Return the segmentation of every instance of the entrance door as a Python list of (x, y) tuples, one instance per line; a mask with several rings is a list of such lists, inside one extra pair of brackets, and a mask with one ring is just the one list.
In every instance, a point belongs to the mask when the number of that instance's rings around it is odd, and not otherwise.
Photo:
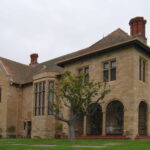
[(31, 129), (32, 125), (31, 121), (28, 121), (27, 124), (27, 138), (31, 138)]
[(91, 104), (89, 108), (89, 114), (90, 114), (87, 118), (87, 135), (92, 136), (98, 136), (102, 134), (102, 109), (100, 105), (98, 104)]

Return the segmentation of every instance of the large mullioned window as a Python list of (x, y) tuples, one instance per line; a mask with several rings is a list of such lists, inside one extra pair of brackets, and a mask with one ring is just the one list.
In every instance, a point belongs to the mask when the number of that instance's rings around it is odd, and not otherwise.
[(45, 81), (43, 81), (41, 82), (35, 83), (35, 116), (37, 116), (44, 115), (45, 103)]
[(112, 60), (110, 61), (104, 62), (103, 65), (103, 80), (106, 82), (116, 80), (116, 60)]

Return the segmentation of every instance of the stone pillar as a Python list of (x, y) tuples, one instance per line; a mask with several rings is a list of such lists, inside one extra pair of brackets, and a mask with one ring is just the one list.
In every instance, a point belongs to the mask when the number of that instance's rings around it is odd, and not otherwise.
[(86, 136), (87, 134), (87, 116), (84, 116), (83, 123), (83, 136)]
[(133, 107), (131, 108), (132, 105), (128, 107), (128, 109), (124, 111), (124, 136), (126, 136), (126, 137), (131, 139), (135, 139), (135, 138), (138, 134), (138, 110), (137, 110), (135, 106), (135, 108)]
[(102, 136), (106, 136), (106, 111), (103, 111), (103, 116), (102, 120), (103, 118), (102, 123)]

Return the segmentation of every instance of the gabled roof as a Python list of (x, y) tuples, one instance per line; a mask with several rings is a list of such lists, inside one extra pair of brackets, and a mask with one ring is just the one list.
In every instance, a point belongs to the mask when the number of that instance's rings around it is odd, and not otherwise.
[(17, 84), (21, 84), (28, 83), (32, 82), (32, 69), (31, 67), (17, 62), (4, 58), (0, 57), (0, 65), (3, 70), (4, 71), (6, 75), (10, 77), (12, 82)]
[(31, 83), (33, 79), (33, 75), (38, 74), (42, 72), (50, 72), (48, 71), (55, 72), (59, 72), (63, 70), (62, 66), (63, 67), (66, 64), (71, 61), (75, 61), (78, 59), (80, 59), (89, 56), (95, 55), (100, 53), (101, 52), (108, 52), (108, 50), (112, 50), (118, 48), (132, 44), (136, 44), (146, 51), (146, 52), (150, 53), (150, 49), (147, 45), (142, 43), (139, 39), (134, 39), (121, 29), (118, 29), (116, 30), (107, 36), (103, 38), (94, 44), (87, 48), (68, 54), (51, 60), (41, 63), (34, 67), (33, 68), (29, 66), (12, 61), (8, 59), (2, 58), (0, 56), (0, 64), (5, 72), (5, 73), (11, 77), (12, 82), (19, 84), (22, 84)]
[(69, 55), (71, 56), (65, 59), (61, 60), (59, 60), (56, 64), (59, 66), (64, 67), (64, 65), (71, 62), (76, 61), (82, 58), (89, 57), (102, 53), (111, 51), (116, 49), (119, 48), (127, 46), (137, 44), (135, 45), (139, 46), (149, 54), (150, 54), (150, 47), (144, 43), (141, 39), (141, 35), (138, 35), (134, 37), (128, 35), (127, 33), (120, 29), (118, 29), (116, 30), (104, 38), (97, 42), (91, 46), (85, 49), (78, 51), (74, 53), (66, 55), (69, 56)]
[(56, 58), (40, 64), (38, 65), (34, 68), (34, 72), (35, 74), (46, 71), (59, 71), (63, 69), (56, 64), (62, 62), (63, 62), (67, 60), (70, 60), (75, 57), (80, 57), (82, 55), (87, 53), (96, 51), (96, 50), (105, 48), (113, 45), (119, 43), (130, 40), (131, 38), (127, 33), (122, 30), (122, 29), (119, 28), (107, 36), (103, 38), (94, 44), (87, 48), (83, 49), (80, 50), (63, 56)]

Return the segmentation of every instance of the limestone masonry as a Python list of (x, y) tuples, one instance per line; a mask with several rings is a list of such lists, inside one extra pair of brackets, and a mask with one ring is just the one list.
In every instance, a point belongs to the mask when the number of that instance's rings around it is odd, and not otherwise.
[[(98, 107), (95, 113), (91, 116), (81, 118), (76, 121), (75, 132), (76, 130), (76, 136), (104, 136), (111, 135), (116, 136), (118, 135), (133, 139), (139, 136), (150, 136), (150, 48), (147, 44), (147, 40), (145, 30), (146, 20), (142, 17), (135, 17), (129, 21), (130, 29), (130, 35), (119, 28), (89, 47), (42, 63), (38, 63), (38, 54), (31, 54), (31, 61), (29, 66), (0, 57), (0, 137), (4, 138), (9, 137), (15, 137), (22, 138), (20, 137), (33, 138), (50, 138), (59, 137), (58, 132), (60, 129), (61, 123), (49, 115), (50, 108), (49, 102), (56, 99), (49, 89), (54, 86), (54, 82), (59, 82), (59, 75), (66, 70), (76, 74), (80, 71), (84, 71), (88, 74), (89, 80), (100, 81), (105, 81), (109, 84), (111, 91), (105, 98), (103, 103)], [(61, 137), (68, 135), (68, 129), (66, 125), (62, 123)], [(64, 110), (64, 115), (68, 115), (67, 110)]]

